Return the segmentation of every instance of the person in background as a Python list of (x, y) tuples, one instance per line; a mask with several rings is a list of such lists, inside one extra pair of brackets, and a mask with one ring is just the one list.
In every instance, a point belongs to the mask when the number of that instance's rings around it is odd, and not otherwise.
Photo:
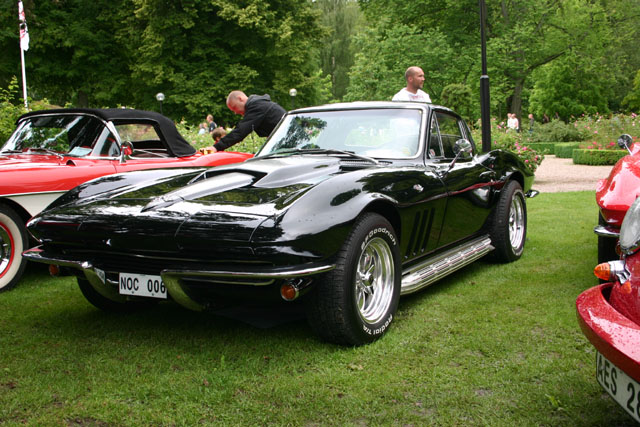
[(431, 103), (431, 100), (428, 94), (422, 90), (425, 78), (423, 70), (420, 67), (412, 66), (407, 69), (405, 73), (406, 87), (402, 89), (393, 96), (392, 101), (414, 101)]
[(528, 117), (529, 119), (529, 134), (532, 134), (533, 132), (534, 124), (535, 122), (534, 117), (532, 113), (529, 113)]
[(214, 120), (213, 121), (213, 117), (210, 113), (208, 116), (207, 114), (206, 120), (208, 124), (208, 131), (210, 134), (218, 127)]
[(515, 113), (508, 113), (507, 127), (511, 130), (516, 130), (514, 131), (519, 132), (519, 121), (517, 118)]
[(200, 124), (199, 127), (198, 135), (201, 135), (207, 133), (208, 129), (207, 123), (205, 122), (204, 122)]
[(216, 127), (211, 134), (214, 141), (216, 144), (222, 137), (226, 136), (227, 132), (226, 131), (223, 127)]
[(272, 101), (268, 94), (262, 95), (253, 95), (247, 96), (244, 92), (236, 90), (229, 93), (226, 103), (228, 108), (236, 114), (243, 116), (241, 120), (233, 130), (214, 144), (213, 149), (216, 151), (222, 151), (241, 141), (253, 131), (260, 137), (268, 137), (281, 119), (286, 114), (286, 110), (278, 104)]

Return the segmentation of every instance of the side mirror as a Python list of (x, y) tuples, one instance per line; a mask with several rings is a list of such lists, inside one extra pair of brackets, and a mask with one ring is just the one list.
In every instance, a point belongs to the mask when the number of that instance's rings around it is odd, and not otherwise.
[(453, 149), (455, 156), (449, 166), (447, 170), (442, 176), (446, 176), (453, 168), (459, 158), (464, 156), (465, 154), (470, 155), (473, 153), (473, 147), (470, 141), (466, 139), (460, 139), (455, 142)]
[(123, 141), (121, 146), (121, 150), (120, 163), (125, 163), (127, 158), (133, 154), (133, 144), (129, 141)]
[(455, 142), (455, 144), (453, 148), (455, 155), (456, 153), (456, 158), (463, 154), (472, 154), (473, 150), (473, 146), (472, 145), (467, 139), (460, 139)]
[(618, 138), (617, 142), (620, 147), (626, 149), (631, 155), (631, 148), (630, 148), (633, 142), (633, 138), (629, 135), (627, 134), (623, 134)]

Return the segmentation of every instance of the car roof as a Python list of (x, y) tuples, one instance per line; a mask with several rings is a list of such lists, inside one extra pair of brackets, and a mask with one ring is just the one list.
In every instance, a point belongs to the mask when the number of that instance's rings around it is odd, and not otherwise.
[(182, 137), (175, 126), (174, 122), (165, 116), (156, 112), (135, 109), (115, 108), (100, 109), (84, 108), (63, 108), (57, 109), (40, 110), (29, 112), (19, 117), (15, 124), (28, 118), (47, 115), (60, 115), (67, 114), (90, 115), (97, 117), (105, 121), (111, 121), (115, 124), (142, 122), (152, 122), (156, 124), (159, 129), (159, 135), (163, 140), (170, 152), (177, 157), (182, 157), (193, 155), (196, 151), (194, 147)]

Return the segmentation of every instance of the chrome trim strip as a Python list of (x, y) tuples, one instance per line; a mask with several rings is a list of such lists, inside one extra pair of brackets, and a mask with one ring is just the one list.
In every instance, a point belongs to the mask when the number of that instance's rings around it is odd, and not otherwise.
[(55, 258), (44, 256), (42, 250), (38, 248), (34, 248), (23, 252), (23, 256), (31, 261), (68, 267), (82, 270), (86, 278), (96, 291), (106, 298), (115, 302), (127, 302), (127, 297), (119, 294), (118, 289), (118, 283), (104, 280), (104, 273), (95, 268), (90, 262), (84, 261), (74, 261)]
[(284, 267), (271, 267), (259, 270), (254, 267), (250, 268), (254, 271), (228, 270), (212, 270), (208, 271), (198, 270), (163, 270), (161, 274), (163, 278), (167, 276), (193, 277), (204, 278), (212, 278), (227, 277), (237, 279), (282, 279), (309, 276), (310, 275), (325, 273), (335, 268), (335, 264), (327, 264), (325, 265), (300, 265)]
[(535, 190), (531, 189), (525, 193), (525, 197), (529, 198), (533, 198), (540, 194), (541, 193), (537, 190)]
[(620, 232), (620, 230), (609, 226), (599, 225), (595, 227), (594, 228), (594, 233), (599, 236), (603, 237), (614, 238), (619, 238)]
[(449, 250), (408, 269), (403, 273), (401, 289), (401, 295), (406, 295), (417, 291), (429, 285), (480, 258), (494, 249), (488, 236), (484, 236)]

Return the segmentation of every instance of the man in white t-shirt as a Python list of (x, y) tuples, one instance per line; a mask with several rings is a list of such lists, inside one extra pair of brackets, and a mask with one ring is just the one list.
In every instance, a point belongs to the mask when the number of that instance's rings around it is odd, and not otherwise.
[(431, 103), (431, 100), (428, 94), (421, 90), (423, 86), (425, 78), (423, 70), (419, 67), (413, 66), (407, 69), (405, 73), (405, 79), (407, 83), (407, 86), (394, 95), (392, 99), (394, 101), (414, 101)]

